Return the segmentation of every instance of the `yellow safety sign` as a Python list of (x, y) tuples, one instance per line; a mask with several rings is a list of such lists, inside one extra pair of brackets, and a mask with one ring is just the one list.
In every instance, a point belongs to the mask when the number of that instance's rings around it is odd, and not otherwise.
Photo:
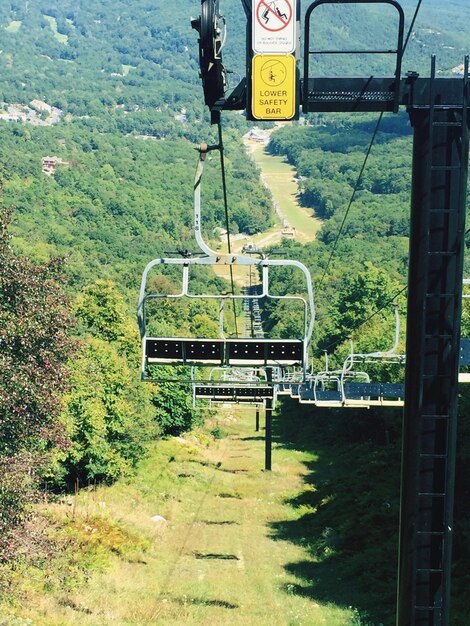
[(253, 56), (252, 65), (252, 114), (255, 119), (262, 120), (288, 120), (294, 117), (296, 109), (296, 64), (295, 57), (290, 54), (277, 54), (269, 55), (261, 54)]

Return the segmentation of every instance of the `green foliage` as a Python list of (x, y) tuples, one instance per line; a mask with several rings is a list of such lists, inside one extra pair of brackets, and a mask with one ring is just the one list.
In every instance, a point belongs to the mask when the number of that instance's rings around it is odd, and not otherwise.
[(22, 530), (29, 516), (29, 505), (34, 501), (37, 485), (37, 477), (33, 472), (38, 459), (30, 453), (23, 452), (7, 457), (0, 457), (0, 562), (11, 562), (17, 558), (18, 546), (22, 538)]
[[(163, 435), (179, 435), (190, 430), (201, 423), (202, 419), (201, 414), (194, 409), (192, 405), (192, 397), (190, 392), (190, 388), (186, 385), (172, 384), (159, 385), (153, 397), (153, 401), (155, 408), (155, 419)], [(177, 371), (173, 368), (166, 368), (168, 376), (172, 373), (177, 377)]]
[(74, 308), (74, 312), (78, 319), (82, 321), (87, 331), (95, 336), (110, 342), (122, 340), (126, 332), (126, 313), (122, 296), (118, 292), (114, 284), (110, 281), (99, 280), (93, 284), (86, 287), (77, 297)]
[[(364, 269), (361, 273), (345, 276), (340, 287), (340, 297), (335, 307), (336, 313), (335, 319), (338, 328), (336, 337), (330, 336), (328, 340), (344, 340), (356, 328), (363, 324), (369, 316), (374, 315), (379, 309), (383, 309), (382, 318), (390, 319), (390, 313), (393, 309), (393, 303), (398, 292), (402, 290), (402, 285), (397, 281), (392, 279), (387, 271), (373, 266), (370, 262), (365, 262)], [(387, 340), (387, 336), (384, 331), (383, 324), (379, 324), (380, 316), (374, 319), (375, 337), (371, 337), (372, 341), (378, 338)], [(362, 343), (361, 351), (370, 351), (385, 350), (391, 346), (377, 344), (375, 348), (370, 347), (371, 340), (367, 343)], [(362, 327), (361, 331), (370, 335), (370, 330)], [(393, 331), (394, 325), (391, 325), (391, 331), (388, 336), (393, 337)]]
[(20, 258), (14, 255), (8, 245), (5, 224), (2, 223), (0, 246), (1, 261), (0, 266), (0, 387), (1, 391), (0, 402), (1, 419), (0, 432), (0, 452), (4, 455), (15, 454), (18, 450), (35, 448), (35, 437), (43, 433), (43, 428), (50, 428), (52, 434), (56, 428), (54, 421), (60, 410), (60, 398), (66, 387), (67, 361), (73, 351), (73, 342), (66, 336), (71, 323), (67, 310), (67, 300), (60, 285), (64, 263), (59, 259), (42, 266), (34, 266), (25, 258)]
[(212, 320), (205, 314), (201, 314), (197, 313), (193, 318), (191, 324), (191, 336), (203, 338), (212, 337), (217, 337), (219, 332), (219, 328), (216, 322)]
[(137, 371), (138, 358), (137, 351), (138, 341), (135, 323), (131, 325), (126, 313), (123, 299), (112, 282), (100, 280), (84, 289), (77, 297), (74, 308), (77, 317), (84, 327), (84, 341), (81, 352), (71, 365), (71, 389), (66, 398), (62, 419), (66, 425), (71, 443), (61, 462), (58, 475), (70, 486), (77, 480), (82, 484), (93, 481), (112, 481), (120, 476), (129, 474), (144, 452), (145, 446), (158, 432), (155, 422), (151, 399), (152, 388), (143, 386), (138, 382)]
[(28, 554), (28, 559), (19, 561), (12, 567), (5, 564), (0, 572), (6, 575), (5, 586), (0, 582), (0, 600), (3, 618), (8, 625), (28, 626), (33, 620), (12, 617), (22, 608), (40, 603), (52, 593), (60, 597), (59, 604), (79, 611), (82, 603), (74, 601), (74, 592), (83, 589), (93, 574), (102, 571), (118, 558), (129, 563), (141, 558), (150, 547), (150, 541), (141, 533), (107, 516), (73, 511), (64, 515), (63, 507), (55, 505), (44, 509), (34, 516), (34, 528), (30, 525), (29, 543), (34, 545), (33, 554)]
[(78, 479), (81, 485), (93, 481), (112, 481), (122, 475), (128, 475), (145, 450), (144, 446), (156, 433), (149, 401), (145, 397), (125, 359), (114, 346), (98, 338), (90, 338), (86, 342), (79, 357), (72, 365), (71, 379), (72, 389), (66, 398), (63, 419), (66, 425), (71, 443), (62, 462), (65, 472), (64, 479), (70, 486)]
[(61, 398), (67, 387), (68, 370), (67, 362), (75, 350), (75, 343), (67, 336), (72, 323), (68, 311), (69, 305), (62, 289), (63, 260), (57, 259), (44, 265), (34, 265), (26, 258), (16, 256), (11, 250), (8, 233), (9, 211), (2, 209), (0, 220), (0, 470), (0, 559), (12, 559), (27, 513), (27, 506), (34, 494), (38, 476), (50, 462), (51, 453), (58, 449), (63, 449), (66, 443), (60, 422)]
[(210, 433), (214, 439), (222, 439), (226, 437), (228, 433), (222, 428), (218, 425), (215, 426), (215, 427), (210, 430)]
[[(298, 302), (286, 300), (279, 300), (272, 308), (269, 317), (265, 326), (266, 330), (269, 331), (270, 336), (287, 339), (298, 339), (303, 337), (305, 332), (304, 323), (304, 314), (303, 307), (300, 307)], [(290, 290), (288, 295), (295, 295)]]
[[(99, 515), (85, 516), (78, 515), (74, 517), (70, 517), (54, 525), (52, 536), (53, 541), (67, 553), (57, 564), (59, 571), (64, 567), (74, 567), (75, 571), (72, 576), (68, 575), (66, 579), (69, 583), (85, 582), (86, 578), (92, 571), (101, 570), (108, 566), (114, 554), (126, 559), (131, 559), (145, 551), (150, 547), (149, 541), (136, 532), (130, 530), (117, 521)], [(60, 588), (61, 578), (50, 571), (50, 578), (49, 585)]]
[[(344, 121), (336, 117), (326, 117), (325, 128), (285, 127), (273, 134), (270, 144), (271, 151), (276, 154), (285, 154), (296, 167), (301, 180), (300, 187), (300, 197), (304, 205), (314, 209), (317, 216), (326, 221), (318, 237), (328, 245), (335, 240), (360, 173), (366, 151), (375, 122), (369, 119), (349, 122), (343, 127)], [(357, 186), (357, 192), (345, 226), (342, 232), (343, 239), (360, 237), (376, 248), (382, 238), (392, 236), (407, 236), (411, 162), (411, 142), (406, 136), (410, 131), (405, 116), (398, 116), (398, 120), (392, 125), (385, 117), (364, 171)], [(382, 166), (387, 161), (387, 167)]]

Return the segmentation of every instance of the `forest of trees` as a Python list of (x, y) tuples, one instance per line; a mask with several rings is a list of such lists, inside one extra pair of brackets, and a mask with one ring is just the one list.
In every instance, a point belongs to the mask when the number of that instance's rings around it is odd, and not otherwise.
[[(46, 489), (58, 495), (95, 482), (109, 482), (131, 474), (149, 442), (162, 435), (183, 433), (199, 420), (185, 388), (139, 383), (140, 345), (134, 312), (142, 269), (149, 260), (176, 248), (194, 249), (192, 204), (195, 144), (215, 139), (204, 106), (198, 71), (197, 35), (191, 30), (190, 17), (199, 12), (199, 2), (179, 0), (176, 6), (159, 0), (39, 0), (9, 0), (0, 4), (0, 115), (12, 105), (39, 99), (64, 111), (59, 122), (48, 127), (0, 120), (0, 174), (2, 187), (0, 237), (0, 587), (9, 566), (31, 546), (25, 524)], [(411, 148), (411, 130), (405, 114), (385, 117), (339, 242), (336, 238), (376, 121), (373, 116), (308, 115), (305, 124), (292, 124), (273, 132), (269, 152), (284, 156), (298, 170), (300, 202), (324, 222), (316, 241), (307, 245), (284, 241), (284, 253), (307, 264), (316, 284), (317, 321), (312, 356), (320, 365), (324, 349), (334, 353), (339, 364), (348, 350), (350, 334), (360, 350), (386, 349), (392, 341), (393, 313), (387, 303), (397, 300), (402, 319), (405, 315)], [(267, 229), (273, 222), (271, 200), (239, 138), (250, 128), (244, 116), (234, 112), (224, 118), (231, 232), (253, 234)], [(427, 71), (430, 51), (437, 51), (444, 73), (459, 64), (469, 37), (470, 11), (463, 0), (452, 13), (439, 2), (429, 2), (410, 42), (405, 69)], [(219, 164), (215, 158), (205, 166), (203, 228), (207, 238), (216, 243), (215, 227), (225, 226)], [(225, 60), (234, 73), (243, 75), (244, 14), (236, 2), (220, 1), (231, 25)], [(213, 325), (211, 317), (195, 306), (167, 311), (166, 331), (180, 327), (192, 332)], [(326, 32), (339, 34), (346, 43), (356, 44), (362, 26), (349, 10), (341, 16), (335, 11), (321, 19)], [(265, 328), (275, 336), (288, 336), (298, 321), (282, 302), (266, 311)], [(381, 449), (383, 467), (396, 454), (399, 436), (398, 414), (383, 427), (393, 448)], [(469, 530), (461, 503), (457, 508), (460, 555), (470, 558)], [(298, 290), (291, 272), (278, 271), (274, 283), (279, 294)], [(228, 286), (207, 271), (200, 271), (195, 281), (219, 290)], [(56, 155), (62, 162), (51, 177), (42, 172), (42, 158)], [(470, 485), (461, 472), (457, 490), (463, 500), (470, 495)], [(467, 443), (460, 445), (459, 467), (468, 467), (470, 453)], [(462, 572), (456, 590), (462, 589), (469, 574), (459, 560), (455, 569)], [(377, 42), (388, 33), (373, 14)], [(345, 543), (353, 544), (355, 529), (347, 528)], [(462, 393), (462, 416), (470, 400), (466, 391)], [(408, 20), (415, 2), (404, 2)], [(380, 373), (391, 380), (397, 380), (394, 370)], [(354, 71), (353, 61), (345, 61), (342, 69)], [(468, 420), (462, 419), (462, 433), (469, 434)], [(464, 325), (470, 331), (470, 315), (464, 311)], [(172, 288), (172, 274), (163, 279)]]

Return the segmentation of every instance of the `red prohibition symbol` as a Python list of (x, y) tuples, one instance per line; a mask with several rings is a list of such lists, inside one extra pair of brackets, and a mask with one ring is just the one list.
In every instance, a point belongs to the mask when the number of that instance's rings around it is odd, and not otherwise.
[(277, 32), (282, 30), (288, 26), (292, 18), (292, 7), (289, 0), (261, 0), (257, 8), (257, 19), (262, 28), (271, 32)]

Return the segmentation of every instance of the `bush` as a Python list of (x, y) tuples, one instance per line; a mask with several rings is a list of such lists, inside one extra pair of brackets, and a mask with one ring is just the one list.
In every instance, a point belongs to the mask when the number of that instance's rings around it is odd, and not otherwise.
[(76, 343), (67, 335), (72, 323), (69, 314), (69, 304), (62, 289), (64, 260), (56, 259), (42, 265), (35, 265), (26, 258), (14, 255), (9, 244), (8, 228), (11, 212), (5, 209), (0, 216), (0, 512), (0, 559), (9, 560), (14, 557), (16, 545), (21, 542), (21, 537), (28, 514), (28, 505), (37, 493), (37, 477), (44, 471), (57, 449), (64, 450), (67, 444), (63, 426), (60, 421), (61, 399), (67, 388), (68, 374), (67, 362), (76, 349)]
[(156, 392), (153, 397), (153, 402), (156, 409), (156, 421), (163, 434), (175, 436), (190, 430), (202, 422), (200, 415), (194, 409), (192, 405), (192, 399), (189, 386), (181, 384), (167, 384), (158, 387)]

